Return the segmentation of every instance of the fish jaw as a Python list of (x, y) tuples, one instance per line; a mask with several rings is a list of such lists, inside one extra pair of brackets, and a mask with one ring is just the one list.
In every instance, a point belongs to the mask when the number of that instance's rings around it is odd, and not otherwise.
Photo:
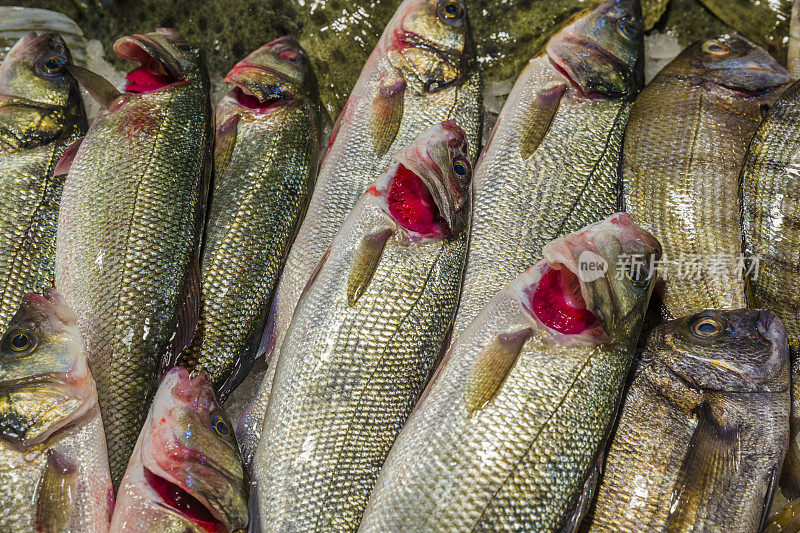
[(201, 55), (199, 51), (190, 45), (175, 30), (160, 28), (155, 32), (122, 37), (113, 44), (114, 52), (121, 58), (140, 63), (140, 67), (136, 68), (127, 75), (128, 84), (124, 90), (128, 93), (145, 94), (185, 85), (191, 77), (196, 77)]

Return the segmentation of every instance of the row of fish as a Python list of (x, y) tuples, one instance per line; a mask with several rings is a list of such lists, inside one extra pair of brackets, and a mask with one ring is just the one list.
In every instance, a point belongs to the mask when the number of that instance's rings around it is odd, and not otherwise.
[[(122, 93), (101, 77), (74, 64), (57, 34), (27, 35), (0, 65), (0, 172), (6, 191), (0, 246), (5, 246), (0, 419), (3, 490), (0, 529), (58, 531), (416, 530), (695, 529), (756, 531), (764, 521), (784, 462), (782, 489), (788, 498), (799, 496), (798, 408), (790, 405), (790, 361), (798, 351), (798, 237), (794, 131), (800, 126), (797, 89), (782, 66), (745, 38), (730, 34), (690, 46), (643, 90), (643, 30), (639, 5), (631, 0), (608, 0), (566, 24), (522, 72), (479, 159), (482, 101), (481, 75), (473, 57), (466, 7), (460, 0), (403, 0), (379, 41), (331, 132), (305, 52), (288, 36), (247, 55), (225, 78), (233, 87), (212, 112), (203, 54), (171, 29), (120, 38), (113, 50), (138, 64)], [(748, 256), (761, 256), (759, 276), (655, 280), (654, 264), (691, 253), (738, 256), (744, 243)], [(666, 322), (647, 332), (612, 440), (610, 436), (654, 290)], [(220, 402), (237, 393), (252, 401), (235, 428)], [(104, 107), (88, 129), (78, 91), (78, 80)], [(791, 505), (768, 526), (793, 531)], [(602, 266), (599, 276), (585, 277), (587, 256)]]

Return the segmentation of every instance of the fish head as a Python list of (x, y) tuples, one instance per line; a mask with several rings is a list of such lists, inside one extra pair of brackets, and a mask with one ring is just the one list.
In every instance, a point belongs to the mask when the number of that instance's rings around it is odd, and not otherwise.
[(30, 31), (16, 43), (0, 66), (0, 94), (22, 97), (28, 100), (60, 107), (66, 107), (79, 99), (79, 89), (77, 81), (67, 72), (65, 66), (72, 63), (71, 55), (63, 39), (57, 33), (49, 32), (38, 35)]
[(463, 129), (450, 119), (431, 127), (418, 136), (414, 143), (398, 151), (393, 157), (397, 162), (378, 181), (375, 187), (385, 202), (385, 207), (390, 217), (413, 236), (421, 238), (439, 238), (459, 231), (465, 219), (466, 205), (468, 200), (472, 175), (472, 168), (467, 155), (468, 143)]
[(783, 391), (788, 390), (789, 376), (789, 361), (788, 342), (784, 325), (775, 313), (766, 309), (741, 309), (737, 310), (706, 310), (690, 316), (671, 321), (656, 328), (648, 337), (642, 356), (643, 361), (657, 361), (667, 366), (671, 372), (692, 388), (709, 391), (738, 392)]
[(113, 45), (114, 52), (121, 58), (136, 62), (141, 65), (126, 76), (127, 82), (125, 89), (126, 93), (149, 93), (186, 84), (190, 79), (200, 77), (206, 71), (202, 51), (189, 43), (173, 29), (159, 28), (154, 32), (121, 37)]
[(47, 289), (43, 296), (36, 294), (26, 295), (3, 336), (0, 345), (0, 438), (9, 443), (23, 449), (43, 443), (57, 431), (66, 427), (87, 413), (97, 402), (95, 385), (88, 367), (86, 354), (77, 322), (77, 316), (54, 289)]
[(702, 77), (702, 81), (710, 82), (722, 88), (746, 97), (761, 94), (789, 82), (789, 72), (764, 50), (740, 35), (728, 34), (712, 39), (702, 40), (689, 47), (678, 61), (678, 68), (684, 70), (683, 74), (691, 79)]
[(148, 420), (142, 435), (140, 457), (144, 472), (144, 478), (157, 499), (159, 507), (190, 521), (209, 531), (236, 531), (245, 528), (248, 521), (243, 469), (241, 458), (230, 421), (215, 396), (211, 381), (202, 372), (193, 377), (184, 368), (173, 368), (165, 376), (154, 398)]
[(634, 224), (626, 213), (618, 213), (601, 222), (590, 225), (578, 232), (560, 237), (543, 247), (543, 261), (535, 265), (537, 281), (525, 287), (523, 301), (538, 323), (563, 343), (601, 343), (634, 336), (641, 326), (653, 287), (653, 280), (647, 268), (661, 256), (661, 246), (654, 237)]
[(607, 0), (591, 11), (585, 12), (551, 39), (546, 46), (546, 53), (552, 63), (583, 93), (596, 98), (617, 98), (634, 96), (644, 84), (643, 38), (644, 28), (638, 0)]
[(234, 84), (234, 88), (226, 97), (232, 105), (253, 110), (258, 113), (264, 113), (279, 107), (283, 107), (299, 98), (315, 98), (317, 93), (316, 80), (307, 54), (292, 36), (284, 36), (257, 49), (235, 65), (227, 75), (225, 81)]
[(389, 34), (388, 59), (408, 85), (419, 93), (433, 92), (460, 82), (469, 68), (472, 52), (466, 4), (464, 0), (406, 0), (398, 9), (394, 21), (388, 26), (394, 30)]

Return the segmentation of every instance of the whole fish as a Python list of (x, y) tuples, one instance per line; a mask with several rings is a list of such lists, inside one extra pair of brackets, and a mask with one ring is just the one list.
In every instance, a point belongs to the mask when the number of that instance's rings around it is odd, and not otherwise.
[(795, 82), (781, 96), (770, 109), (752, 140), (742, 172), (742, 216), (745, 252), (755, 259), (753, 263), (754, 270), (749, 280), (750, 305), (773, 309), (781, 318), (787, 330), (792, 367), (792, 437), (784, 465), (782, 487), (789, 498), (800, 498), (800, 251), (800, 145), (800, 82)]
[(200, 52), (172, 30), (162, 28), (153, 33), (123, 37), (113, 47), (120, 57), (142, 63), (128, 75), (126, 93), (120, 96), (84, 71), (77, 71), (85, 85), (107, 104), (94, 121), (73, 159), (64, 189), (57, 236), (55, 282), (68, 304), (77, 312), (96, 380), (108, 443), (111, 474), (116, 486), (120, 482), (156, 386), (160, 362), (171, 345), (173, 354), (182, 352), (195, 330), (199, 276), (197, 262), (208, 178), (212, 130), (208, 77)]
[(201, 306), (197, 332), (184, 357), (187, 367), (206, 371), (223, 399), (243, 379), (250, 369), (262, 336), (270, 301), (287, 251), (300, 222), (312, 190), (317, 169), (321, 142), (321, 107), (315, 78), (305, 53), (291, 37), (284, 37), (264, 46), (247, 56), (228, 73), (226, 80), (236, 86), (219, 103), (216, 111), (217, 135), (213, 184), (201, 263)]
[(26, 294), (0, 342), (0, 498), (0, 531), (72, 532), (91, 533), (108, 531), (114, 499), (107, 458), (105, 437), (94, 384), (75, 315), (53, 289), (47, 289), (43, 295)]
[[(476, 156), (481, 130), (482, 101), (480, 72), (474, 63), (466, 8), (463, 0), (403, 0), (363, 69), (347, 103), (337, 119), (306, 216), (288, 257), (270, 312), (273, 325), (267, 349), (267, 356), (278, 353), (303, 288), (347, 216), (373, 180), (390, 166), (392, 153), (410, 144), (426, 129), (447, 119), (453, 120), (466, 131), (470, 161)], [(251, 457), (258, 439), (276, 365), (271, 364), (252, 404), (241, 421), (238, 433), (246, 461)]]
[(26, 293), (39, 293), (53, 285), (56, 233), (60, 200), (64, 182), (64, 176), (53, 176), (57, 163), (70, 144), (86, 133), (86, 121), (77, 82), (66, 70), (65, 65), (71, 64), (71, 56), (62, 38), (54, 33), (37, 34), (30, 32), (17, 42), (0, 67), (0, 320), (0, 331), (4, 331)]
[[(499, 292), (454, 343), (391, 449), (372, 493), (359, 530), (382, 532), (423, 531), (575, 531), (593, 493), (604, 441), (610, 430), (652, 290), (646, 264), (660, 255), (659, 243), (621, 213), (548, 243), (543, 258)], [(605, 265), (605, 270), (583, 271), (582, 264)], [(622, 256), (639, 259), (617, 262)]]
[(474, 216), (464, 284), (453, 333), (454, 339), (467, 327), (497, 292), (530, 266), (541, 259), (542, 249), (549, 241), (616, 213), (618, 204), (618, 173), (622, 139), (631, 103), (643, 82), (643, 28), (637, 0), (608, 0), (579, 17), (550, 40), (542, 54), (532, 59), (515, 84), (476, 168), (474, 184)]
[(466, 251), (470, 209), (469, 192), (471, 170), (465, 133), (451, 120), (424, 131), (415, 143), (395, 153), (395, 161), (373, 184), (355, 206), (305, 290), (280, 355), (261, 440), (253, 460), (252, 527), (260, 531), (355, 531), (381, 463), (426, 383), (450, 327), (458, 295)]
[(634, 221), (655, 235), (664, 245), (664, 268), (659, 269), (666, 283), (656, 291), (667, 315), (681, 317), (707, 309), (735, 309), (745, 307), (745, 285), (739, 264), (742, 247), (742, 228), (740, 220), (739, 177), (749, 142), (761, 119), (761, 106), (773, 102), (777, 88), (788, 80), (788, 72), (762, 49), (736, 34), (696, 42), (664, 68), (641, 93), (633, 105), (625, 136), (623, 159), (624, 204)]
[(167, 533), (196, 533), (245, 531), (248, 521), (243, 468), (230, 421), (215, 397), (212, 383), (202, 371), (192, 378), (185, 368), (175, 367), (167, 373), (159, 386), (121, 485), (111, 524), (111, 531)]

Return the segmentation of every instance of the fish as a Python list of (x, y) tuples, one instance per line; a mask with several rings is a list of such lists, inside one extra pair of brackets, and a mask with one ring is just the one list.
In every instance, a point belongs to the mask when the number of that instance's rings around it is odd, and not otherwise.
[(57, 232), (55, 286), (78, 315), (95, 378), (108, 444), (111, 473), (115, 486), (119, 484), (156, 388), (160, 366), (168, 367), (187, 345), (196, 329), (200, 280), (198, 261), (209, 177), (213, 131), (208, 78), (201, 52), (173, 30), (162, 28), (152, 33), (121, 37), (113, 47), (118, 56), (142, 64), (128, 74), (124, 95), (119, 93), (106, 81), (82, 69), (75, 70), (82, 84), (105, 104), (72, 156), (63, 193)]
[(770, 108), (751, 141), (741, 173), (742, 221), (745, 254), (752, 259), (752, 270), (748, 279), (748, 305), (771, 308), (779, 315), (787, 330), (792, 369), (792, 405), (790, 446), (785, 461), (781, 487), (790, 499), (800, 498), (800, 252), (800, 174), (797, 169), (800, 158), (800, 143), (795, 142), (795, 134), (800, 132), (800, 82), (793, 82)]
[(549, 41), (543, 52), (532, 59), (516, 81), (476, 167), (474, 185), (474, 215), (464, 285), (453, 332), (454, 340), (468, 326), (496, 293), (530, 266), (540, 260), (543, 247), (551, 240), (614, 214), (618, 206), (618, 173), (623, 136), (631, 104), (643, 83), (643, 27), (638, 3), (631, 0), (609, 0), (582, 14)]
[[(267, 358), (274, 359), (273, 354), (279, 353), (296, 305), (306, 283), (353, 207), (373, 180), (388, 168), (396, 151), (411, 144), (422, 132), (444, 120), (454, 120), (466, 133), (470, 151), (469, 158), (474, 163), (480, 141), (482, 113), (481, 72), (474, 62), (466, 7), (463, 0), (403, 0), (365, 65), (349, 99), (334, 125), (306, 216), (287, 258), (270, 313), (271, 329), (267, 343)], [(238, 425), (238, 436), (247, 462), (258, 440), (276, 366), (270, 364), (254, 398)]]
[(201, 299), (198, 326), (191, 344), (181, 357), (181, 364), (191, 369), (204, 371), (213, 382), (223, 401), (247, 374), (257, 356), (271, 299), (286, 254), (300, 223), (312, 191), (320, 158), (323, 115), (314, 75), (305, 52), (292, 37), (284, 37), (261, 47), (234, 66), (225, 79), (235, 86), (216, 107), (216, 138), (214, 174), (201, 260)]
[(20, 7), (16, 6), (0, 6), (0, 63), (4, 59), (14, 45), (30, 31), (39, 33), (50, 32), (56, 33), (63, 39), (71, 54), (73, 60), (77, 63), (82, 65), (86, 63), (86, 54), (87, 43), (82, 31), (75, 21), (61, 13), (44, 9)]
[(53, 285), (57, 220), (64, 181), (64, 175), (54, 175), (57, 163), (70, 145), (85, 134), (87, 123), (77, 82), (64, 67), (73, 61), (63, 39), (58, 34), (29, 32), (16, 43), (0, 66), (0, 215), (0, 331), (5, 331), (25, 293), (40, 293)]
[(466, 133), (452, 120), (429, 128), (413, 143), (394, 154), (395, 162), (373, 182), (348, 216), (302, 296), (279, 357), (263, 431), (252, 465), (251, 528), (260, 531), (355, 531), (378, 470), (438, 359), (454, 314), (466, 253), (470, 206), (471, 167)]
[(625, 398), (617, 428), (607, 456), (589, 531), (759, 531), (777, 482), (788, 443), (789, 419), (789, 360), (786, 332), (779, 316), (767, 309), (743, 309), (735, 310), (707, 310), (659, 325), (648, 334), (634, 377)]
[(108, 532), (114, 498), (106, 451), (106, 444), (94, 380), (87, 364), (87, 356), (74, 313), (54, 289), (48, 288), (41, 294), (31, 293), (23, 297), (0, 342), (0, 499), (3, 503), (0, 513), (0, 531), (78, 532)]
[[(654, 282), (646, 265), (661, 252), (658, 240), (632, 223), (627, 214), (620, 213), (550, 242), (543, 250), (544, 257), (499, 291), (452, 345), (394, 443), (372, 491), (360, 528), (360, 532), (444, 531), (575, 531), (592, 497), (603, 450), (632, 360)], [(598, 268), (594, 271), (582, 268), (590, 263)], [(618, 262), (620, 256), (639, 259)]]
[(738, 309), (746, 306), (744, 277), (741, 270), (742, 226), (740, 219), (739, 176), (750, 140), (761, 120), (761, 107), (774, 101), (780, 87), (788, 81), (788, 72), (758, 46), (738, 35), (724, 35), (694, 43), (663, 69), (641, 93), (633, 105), (625, 136), (622, 167), (623, 204), (635, 222), (655, 235), (664, 245), (664, 262), (658, 269), (664, 282), (656, 291), (665, 318), (678, 318), (709, 309)]
[(110, 530), (161, 533), (196, 533), (245, 531), (248, 523), (245, 476), (231, 422), (215, 395), (212, 381), (201, 370), (192, 375), (186, 368), (174, 367), (166, 373), (157, 391), (121, 484)]

